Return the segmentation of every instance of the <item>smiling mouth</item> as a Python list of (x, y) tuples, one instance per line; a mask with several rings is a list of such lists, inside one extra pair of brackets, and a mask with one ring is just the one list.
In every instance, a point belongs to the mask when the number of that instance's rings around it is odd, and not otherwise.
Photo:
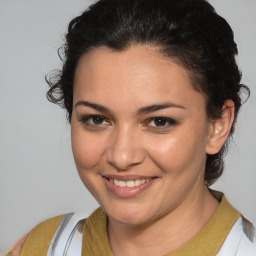
[(108, 190), (116, 196), (118, 197), (125, 198), (130, 198), (135, 196), (139, 194), (143, 191), (152, 186), (152, 184), (156, 182), (157, 177), (149, 176), (127, 175), (123, 176), (117, 175), (106, 175), (102, 176), (105, 181), (106, 186)]
[(126, 181), (122, 180), (114, 179), (107, 178), (109, 181), (119, 187), (126, 187), (131, 188), (139, 186), (146, 183), (150, 182), (153, 178), (141, 179), (130, 180)]

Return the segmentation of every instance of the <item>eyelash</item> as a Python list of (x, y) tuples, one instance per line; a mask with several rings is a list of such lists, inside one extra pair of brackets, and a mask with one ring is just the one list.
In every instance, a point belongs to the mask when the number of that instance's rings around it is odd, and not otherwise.
[[(111, 125), (111, 123), (108, 119), (103, 116), (99, 115), (88, 115), (80, 118), (79, 120), (86, 128), (97, 129), (104, 129), (105, 126), (107, 126)], [(154, 118), (150, 118), (145, 121), (145, 125), (150, 127), (149, 128), (152, 130), (158, 131), (165, 130), (177, 124), (177, 123), (174, 119), (163, 117), (152, 117)], [(155, 125), (156, 126), (148, 125), (152, 122), (156, 122), (157, 121), (163, 122), (163, 125), (160, 124), (159, 126), (154, 123)], [(96, 118), (103, 122), (98, 124), (94, 123), (92, 123), (96, 120)], [(105, 121), (108, 124), (104, 124)]]
[(156, 126), (150, 126), (150, 128), (157, 130), (162, 130), (170, 128), (172, 126), (176, 125), (177, 123), (174, 119), (163, 117), (153, 117), (155, 118), (150, 118), (147, 122), (148, 125), (151, 122), (155, 122), (157, 121), (164, 122), (164, 125), (160, 125), (158, 126), (154, 123)]
[(97, 118), (101, 119), (104, 123), (105, 122), (107, 121), (109, 125), (110, 122), (103, 116), (99, 115), (86, 115), (88, 116), (84, 116), (79, 119), (79, 120), (84, 126), (89, 127), (95, 127), (100, 128), (101, 126), (105, 126), (105, 124), (100, 124), (90, 123), (90, 118), (92, 122), (95, 117), (95, 119)]

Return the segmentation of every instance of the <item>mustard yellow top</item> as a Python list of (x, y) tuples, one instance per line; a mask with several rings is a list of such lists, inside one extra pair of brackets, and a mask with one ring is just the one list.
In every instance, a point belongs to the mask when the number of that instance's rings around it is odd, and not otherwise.
[[(183, 246), (177, 250), (171, 253), (166, 255), (167, 256), (215, 256), (219, 250), (225, 239), (231, 229), (237, 218), (241, 216), (239, 212), (230, 205), (225, 196), (223, 196), (220, 204), (217, 210), (213, 216), (198, 234)], [(106, 216), (102, 209), (98, 208), (86, 221), (84, 228), (83, 235), (82, 252), (82, 256), (102, 255), (107, 256), (113, 256), (109, 245), (106, 226), (107, 222)]]
[(47, 254), (50, 243), (59, 224), (64, 215), (61, 215), (47, 220), (41, 223), (34, 228), (31, 232), (26, 240), (25, 244), (23, 246), (22, 251), (20, 256), (46, 256)]
[[(242, 215), (229, 204), (225, 196), (222, 196), (220, 204), (218, 208), (212, 217), (197, 235), (176, 251), (166, 255), (167, 256), (212, 256), (216, 255), (236, 220)], [(105, 214), (101, 208), (99, 208), (94, 212), (92, 213), (86, 221), (83, 230), (82, 251), (81, 256), (98, 256), (102, 255), (107, 256), (113, 256), (110, 247), (107, 234), (107, 219)], [(50, 219), (46, 220), (34, 228), (26, 240), (20, 256), (46, 256), (52, 238), (63, 216), (61, 215)], [(10, 253), (5, 256), (11, 256)]]

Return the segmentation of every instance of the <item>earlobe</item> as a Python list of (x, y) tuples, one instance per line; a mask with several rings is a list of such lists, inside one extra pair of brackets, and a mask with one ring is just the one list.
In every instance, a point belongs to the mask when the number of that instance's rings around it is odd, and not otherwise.
[(234, 103), (232, 100), (226, 100), (223, 105), (221, 117), (213, 121), (210, 125), (210, 131), (207, 145), (206, 149), (206, 153), (212, 155), (218, 153), (224, 144), (228, 137), (234, 120), (234, 112), (235, 108)]

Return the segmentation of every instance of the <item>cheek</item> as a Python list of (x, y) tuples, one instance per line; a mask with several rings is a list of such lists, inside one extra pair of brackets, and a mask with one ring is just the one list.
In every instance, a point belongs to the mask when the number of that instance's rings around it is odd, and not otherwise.
[(151, 158), (163, 172), (175, 174), (179, 175), (185, 171), (194, 170), (199, 170), (203, 165), (206, 157), (205, 150), (205, 144), (204, 139), (197, 135), (192, 137), (192, 132), (190, 131), (189, 135), (184, 134), (175, 136), (170, 135), (170, 138), (166, 138), (158, 139), (156, 143), (152, 143), (148, 147), (148, 153)]
[(175, 172), (177, 171), (177, 167), (183, 163), (184, 163), (184, 158), (185, 160), (187, 154), (187, 150), (178, 139), (174, 138), (159, 140), (158, 141), (157, 146), (152, 146), (148, 147), (148, 153), (151, 158), (164, 172)]
[(71, 133), (72, 147), (75, 163), (76, 161), (77, 168), (80, 173), (83, 170), (87, 170), (91, 169), (98, 164), (104, 151), (103, 144), (103, 143), (99, 141), (99, 138), (90, 135), (85, 133), (85, 132), (78, 128), (74, 128), (72, 127)]

